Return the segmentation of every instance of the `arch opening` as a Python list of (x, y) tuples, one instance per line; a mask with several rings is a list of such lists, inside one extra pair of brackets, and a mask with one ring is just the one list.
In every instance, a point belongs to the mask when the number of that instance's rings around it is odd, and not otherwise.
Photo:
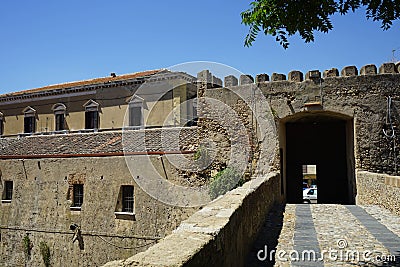
[(354, 135), (353, 118), (342, 114), (324, 111), (316, 112), (302, 112), (281, 120), (279, 133), (282, 162), (281, 167), (286, 197), (288, 203), (305, 203), (305, 197), (303, 197), (304, 184), (304, 166), (315, 166), (316, 179), (316, 183), (318, 190), (317, 203), (355, 204), (355, 189), (354, 150)]

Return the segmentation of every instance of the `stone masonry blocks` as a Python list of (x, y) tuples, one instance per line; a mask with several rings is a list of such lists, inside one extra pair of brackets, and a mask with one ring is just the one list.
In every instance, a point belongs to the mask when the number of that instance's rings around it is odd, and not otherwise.
[(269, 81), (269, 75), (267, 74), (260, 74), (256, 75), (256, 82), (258, 83), (265, 82)]
[(224, 83), (225, 87), (237, 86), (238, 84), (238, 80), (235, 76), (231, 75), (224, 77)]
[(271, 81), (281, 81), (286, 80), (286, 75), (284, 74), (273, 73), (271, 77)]
[(397, 73), (397, 71), (396, 67), (394, 63), (383, 63), (379, 68), (379, 74), (384, 74)]
[(343, 68), (341, 72), (341, 76), (357, 76), (358, 74), (358, 70), (356, 66), (347, 66)]
[(254, 83), (254, 78), (250, 75), (240, 75), (240, 85), (250, 84)]
[(295, 82), (299, 82), (303, 81), (303, 73), (299, 71), (294, 70), (294, 71), (289, 72), (288, 76), (288, 80), (291, 81)]
[(197, 80), (200, 82), (204, 82), (211, 83), (212, 81), (212, 75), (210, 71), (208, 70), (202, 70), (204, 71), (200, 71), (197, 75)]
[(323, 72), (323, 76), (324, 78), (331, 77), (335, 77), (339, 76), (339, 72), (337, 68), (332, 68), (328, 70), (326, 70)]
[(377, 67), (373, 64), (369, 64), (364, 66), (360, 69), (360, 75), (373, 75), (377, 74)]
[(212, 84), (217, 86), (222, 87), (222, 80), (214, 76), (212, 76)]
[(397, 62), (396, 65), (397, 72), (400, 73), (400, 62)]
[(321, 74), (319, 70), (310, 70), (312, 71), (308, 71), (306, 74), (306, 80), (315, 79), (319, 79), (321, 78)]

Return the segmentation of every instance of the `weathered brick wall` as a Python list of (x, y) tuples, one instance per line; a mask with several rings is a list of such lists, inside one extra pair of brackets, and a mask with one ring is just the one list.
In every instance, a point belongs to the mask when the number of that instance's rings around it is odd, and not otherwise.
[(202, 266), (222, 266), (231, 267), (243, 265), (252, 243), (273, 204), (282, 201), (282, 197), (279, 192), (280, 182), (279, 173), (271, 173), (267, 176), (251, 180), (240, 187), (231, 191), (210, 203), (181, 223), (176, 231), (146, 251), (125, 260), (110, 262), (104, 266), (110, 267), (135, 266), (185, 266), (189, 267)]

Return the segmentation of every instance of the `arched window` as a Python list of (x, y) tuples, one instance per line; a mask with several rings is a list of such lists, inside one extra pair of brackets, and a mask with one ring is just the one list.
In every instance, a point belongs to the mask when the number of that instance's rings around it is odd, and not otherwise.
[(23, 110), (24, 116), (24, 133), (34, 133), (36, 130), (36, 110), (29, 106)]
[(129, 126), (132, 127), (142, 128), (144, 125), (143, 113), (143, 109), (144, 99), (138, 96), (135, 95), (130, 99), (129, 104)]
[(88, 100), (83, 106), (85, 109), (85, 129), (98, 129), (99, 127), (99, 113), (98, 108), (99, 110), (99, 104), (93, 100)]
[(65, 105), (61, 103), (56, 103), (58, 104), (53, 105), (52, 109), (54, 113), (55, 117), (55, 131), (60, 131), (65, 130), (65, 121), (66, 107)]

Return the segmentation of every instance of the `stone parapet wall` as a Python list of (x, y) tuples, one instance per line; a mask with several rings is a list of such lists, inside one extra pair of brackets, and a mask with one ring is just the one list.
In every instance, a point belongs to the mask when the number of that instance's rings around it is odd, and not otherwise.
[(378, 205), (387, 209), (396, 214), (400, 216), (400, 176), (391, 176), (384, 174), (375, 173), (364, 171), (359, 170), (356, 172), (357, 182), (357, 196), (356, 200), (358, 205)]
[(274, 203), (283, 201), (280, 191), (280, 175), (276, 173), (271, 173), (267, 176), (253, 179), (242, 186), (229, 192), (223, 196), (213, 201), (184, 221), (180, 225), (174, 232), (144, 252), (135, 255), (129, 259), (111, 262), (104, 266), (108, 267), (137, 266), (207, 266), (243, 266), (245, 259), (253, 241), (264, 221), (267, 214)]

